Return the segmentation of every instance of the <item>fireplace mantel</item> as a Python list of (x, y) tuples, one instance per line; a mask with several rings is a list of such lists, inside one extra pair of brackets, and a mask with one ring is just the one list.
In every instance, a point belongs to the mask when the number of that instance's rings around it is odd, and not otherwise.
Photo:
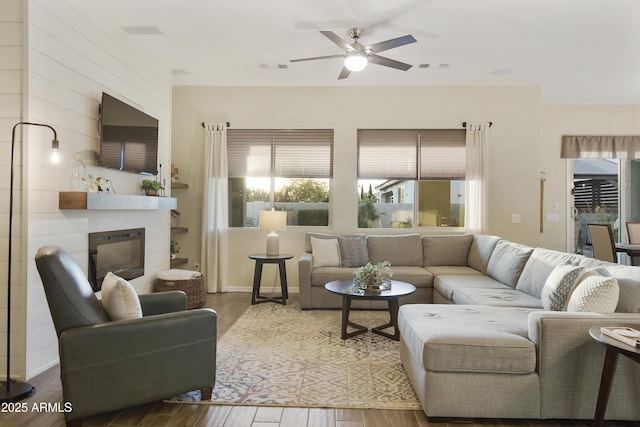
[(59, 209), (102, 210), (168, 210), (177, 208), (177, 198), (136, 195), (126, 195), (103, 193), (75, 192), (59, 192)]

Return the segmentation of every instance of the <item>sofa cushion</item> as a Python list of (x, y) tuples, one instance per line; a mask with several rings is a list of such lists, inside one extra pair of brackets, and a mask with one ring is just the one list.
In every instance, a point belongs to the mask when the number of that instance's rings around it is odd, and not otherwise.
[(423, 249), (421, 236), (417, 234), (407, 234), (403, 235), (387, 235), (381, 236), (369, 235), (367, 238), (367, 244), (369, 256), (369, 261), (373, 264), (384, 261), (389, 261), (392, 268), (396, 265), (407, 266), (423, 266)]
[(338, 244), (338, 239), (319, 239), (311, 236), (312, 254), (312, 264), (314, 268), (318, 267), (329, 266), (335, 267), (340, 266), (340, 250)]
[(566, 264), (561, 264), (554, 267), (544, 284), (541, 297), (542, 304), (545, 310), (556, 311), (561, 311), (565, 310), (570, 296), (579, 282), (584, 268), (576, 265)]
[(423, 263), (425, 267), (430, 266), (467, 266), (469, 252), (473, 239), (473, 235), (463, 235), (461, 236), (423, 236), (422, 238), (424, 257)]
[(457, 288), (472, 288), (474, 287), (484, 289), (511, 289), (511, 288), (488, 276), (484, 275), (476, 275), (463, 274), (459, 275), (448, 275), (436, 276), (434, 280), (434, 289), (436, 290), (449, 301), (453, 301), (453, 294)]
[(474, 275), (478, 276), (483, 274), (473, 268), (466, 266), (430, 266), (425, 268), (435, 276), (444, 275)]
[(418, 288), (429, 288), (433, 287), (434, 275), (430, 272), (421, 267), (411, 266), (393, 266), (391, 267), (393, 274), (392, 279), (406, 282), (412, 284)]
[(357, 268), (333, 267), (320, 267), (313, 269), (313, 273), (311, 279), (311, 286), (325, 287), (323, 286), (330, 281), (339, 280), (354, 280), (354, 274)]
[(504, 240), (501, 240), (496, 246), (487, 265), (487, 274), (497, 280), (515, 289), (517, 283), (526, 263), (533, 251), (533, 248)]
[(476, 234), (470, 248), (467, 263), (469, 266), (483, 273), (486, 273), (488, 264), (492, 254), (497, 244), (501, 239), (497, 236), (478, 234)]
[(535, 248), (526, 263), (515, 288), (534, 296), (540, 298), (542, 294), (542, 290), (547, 279), (555, 267), (561, 264), (569, 264), (578, 265), (581, 259), (580, 255), (540, 248)]
[(534, 344), (528, 340), (528, 315), (531, 310), (524, 308), (428, 304), (411, 304), (401, 306), (399, 310), (398, 325), (402, 339), (416, 360), (420, 361), (426, 370), (437, 372), (463, 372), (517, 374), (525, 374), (534, 372), (536, 367), (536, 350)]
[(463, 288), (456, 288), (453, 294), (453, 304), (474, 304), (488, 306), (521, 307), (542, 309), (543, 307), (540, 299), (508, 287), (504, 289)]
[(567, 312), (582, 312), (613, 313), (618, 303), (619, 293), (619, 289), (617, 281), (614, 277), (605, 277), (595, 272), (590, 274), (586, 274), (584, 279), (580, 282), (571, 295), (567, 307)]
[(343, 236), (339, 236), (337, 240), (338, 242), (341, 261), (341, 265), (344, 267), (359, 267), (369, 263), (369, 258), (365, 234), (360, 236), (353, 236), (349, 237)]

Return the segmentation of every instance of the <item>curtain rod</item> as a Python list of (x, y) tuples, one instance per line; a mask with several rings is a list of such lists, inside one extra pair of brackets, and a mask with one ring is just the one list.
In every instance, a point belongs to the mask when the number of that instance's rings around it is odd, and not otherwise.
[[(467, 122), (465, 121), (466, 122), (462, 122), (462, 127), (465, 127), (466, 129)], [(487, 122), (489, 123), (489, 127), (491, 127), (493, 123), (491, 122)]]
[[(230, 124), (231, 123), (227, 121), (226, 123), (226, 127), (228, 128), (231, 127)], [(202, 122), (201, 124), (204, 129), (205, 126), (205, 122)]]

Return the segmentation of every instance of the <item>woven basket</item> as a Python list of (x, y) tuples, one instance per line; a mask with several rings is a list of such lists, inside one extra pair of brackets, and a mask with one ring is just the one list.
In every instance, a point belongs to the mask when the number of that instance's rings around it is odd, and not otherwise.
[(160, 279), (155, 279), (154, 290), (155, 292), (159, 292), (177, 290), (185, 292), (187, 301), (187, 309), (200, 308), (206, 303), (206, 291), (204, 285), (204, 276), (202, 275), (199, 277), (194, 279), (184, 280), (174, 280), (172, 281)]

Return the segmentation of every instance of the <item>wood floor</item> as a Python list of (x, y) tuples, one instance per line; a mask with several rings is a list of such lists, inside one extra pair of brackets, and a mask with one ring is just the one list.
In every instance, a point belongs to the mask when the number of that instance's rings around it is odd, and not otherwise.
[[(311, 408), (285, 408), (182, 404), (155, 402), (116, 412), (87, 418), (83, 422), (83, 427), (130, 427), (134, 426), (173, 427), (201, 426), (214, 427), (420, 427), (470, 426), (501, 427), (509, 426), (528, 427), (590, 426), (589, 421), (517, 420), (486, 419), (456, 420), (429, 419), (420, 411), (367, 410)], [(217, 311), (219, 336), (225, 333), (250, 304), (250, 294), (246, 293), (209, 294), (206, 305)], [(32, 427), (65, 426), (63, 414), (48, 410), (36, 412), (30, 410), (25, 413), (0, 413), (0, 427)], [(54, 367), (31, 380), (37, 391), (34, 396), (23, 401), (32, 409), (33, 404), (54, 404), (63, 401), (58, 367)], [(607, 427), (623, 427), (640, 426), (638, 422), (606, 422)]]

